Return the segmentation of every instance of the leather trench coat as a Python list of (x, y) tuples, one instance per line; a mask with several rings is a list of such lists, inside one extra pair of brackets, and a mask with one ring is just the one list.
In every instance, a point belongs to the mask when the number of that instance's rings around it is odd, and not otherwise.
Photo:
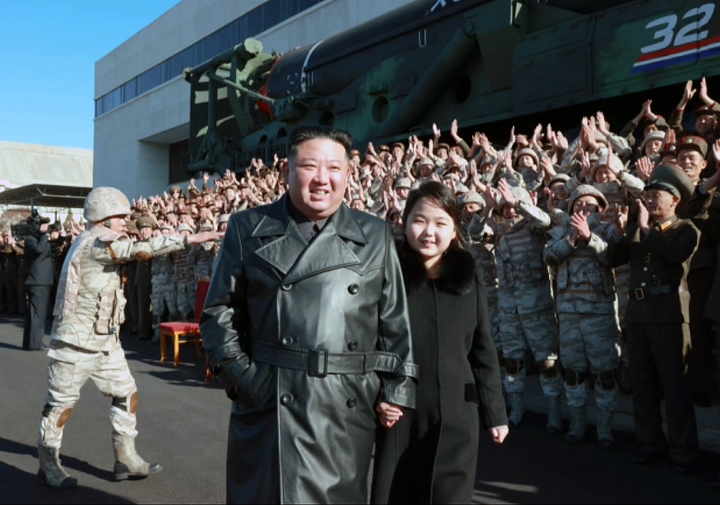
[(309, 245), (288, 213), (287, 196), (272, 204), (232, 215), (215, 268), (200, 325), (210, 366), (233, 400), (228, 443), (227, 502), (367, 502), (367, 479), (375, 431), (375, 406), (381, 394), (385, 401), (413, 409), (417, 367), (412, 364), (411, 337), (402, 275), (389, 228), (377, 218), (341, 206)]

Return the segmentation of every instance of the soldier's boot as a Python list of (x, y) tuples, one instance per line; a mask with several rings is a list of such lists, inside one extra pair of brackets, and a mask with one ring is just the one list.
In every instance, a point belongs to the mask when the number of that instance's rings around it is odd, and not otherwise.
[(113, 435), (113, 442), (115, 457), (114, 472), (116, 480), (141, 479), (146, 477), (151, 474), (162, 471), (162, 465), (155, 463), (151, 464), (147, 462), (136, 452), (135, 443), (135, 437)]
[(577, 407), (569, 406), (570, 416), (570, 427), (568, 432), (564, 438), (565, 443), (572, 445), (580, 443), (584, 437), (586, 426), (586, 406)]
[(52, 407), (46, 404), (44, 410), (39, 432), (38, 444), (38, 452), (39, 466), (38, 477), (43, 484), (55, 488), (69, 488), (77, 485), (77, 480), (69, 475), (62, 466), (59, 455), (64, 427), (72, 412), (72, 406), (58, 407)]
[(161, 341), (159, 323), (158, 326), (154, 327), (153, 334), (151, 341), (152, 344), (159, 344)]
[(508, 421), (511, 426), (518, 426), (521, 424), (525, 411), (523, 399), (523, 395), (516, 393), (509, 393), (508, 396), (508, 405), (510, 409), (510, 412), (508, 416)]
[(607, 450), (612, 450), (615, 446), (615, 441), (612, 434), (612, 425), (613, 413), (600, 410), (597, 416), (597, 437), (600, 448)]
[(562, 427), (561, 406), (559, 396), (554, 398), (548, 398), (548, 420), (546, 426), (546, 431), (549, 435), (556, 436), (562, 434)]
[(137, 390), (133, 387), (126, 397), (113, 397), (111, 412), (111, 421), (113, 428), (113, 444), (115, 456), (114, 472), (116, 480), (137, 479), (144, 478), (151, 474), (156, 473), (162, 470), (162, 466), (158, 464), (150, 464), (138, 455), (135, 446), (135, 440), (137, 435), (136, 426), (136, 413), (138, 402)]
[(523, 397), (525, 386), (524, 382), (526, 374), (522, 360), (505, 358), (505, 367), (506, 371), (504, 383), (507, 394), (507, 404), (510, 410), (508, 417), (508, 421), (511, 426), (519, 426), (525, 413)]

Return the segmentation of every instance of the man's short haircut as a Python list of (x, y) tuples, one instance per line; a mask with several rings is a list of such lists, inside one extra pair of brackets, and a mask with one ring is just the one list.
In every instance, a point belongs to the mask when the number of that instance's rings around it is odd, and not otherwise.
[(321, 125), (302, 125), (295, 128), (291, 133), (289, 143), (289, 151), (288, 158), (293, 158), (297, 153), (297, 147), (302, 143), (314, 139), (326, 139), (334, 141), (342, 145), (345, 150), (346, 157), (349, 161), (351, 158), (352, 135), (345, 131)]

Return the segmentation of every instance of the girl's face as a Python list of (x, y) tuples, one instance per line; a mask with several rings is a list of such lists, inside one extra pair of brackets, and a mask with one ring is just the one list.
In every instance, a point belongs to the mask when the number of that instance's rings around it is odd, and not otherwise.
[(405, 233), (410, 247), (419, 253), (425, 261), (426, 267), (437, 262), (448, 248), (457, 235), (452, 217), (435, 202), (424, 197), (414, 207), (408, 217), (408, 221), (405, 226)]

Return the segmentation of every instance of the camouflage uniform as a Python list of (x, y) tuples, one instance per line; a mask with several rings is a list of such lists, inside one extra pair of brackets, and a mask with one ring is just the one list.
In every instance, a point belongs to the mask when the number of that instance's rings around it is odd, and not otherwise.
[(212, 276), (213, 265), (215, 257), (215, 251), (214, 244), (211, 242), (194, 246), (191, 248), (187, 257), (187, 263), (194, 266), (195, 276), (195, 280), (196, 282), (203, 279), (209, 280)]
[(175, 275), (174, 266), (172, 260), (169, 256), (162, 256), (153, 259), (151, 270), (153, 319), (153, 328), (157, 328), (161, 321), (162, 316), (166, 307), (172, 320), (178, 320), (180, 316), (177, 303), (177, 291), (175, 285)]
[(558, 341), (557, 326), (548, 270), (543, 261), (544, 241), (542, 235), (551, 225), (550, 217), (546, 213), (526, 201), (519, 201), (517, 211), (521, 217), (511, 222), (503, 218), (501, 223), (493, 226), (496, 239), (495, 255), (497, 263), (498, 285), (499, 330), (503, 353), (506, 365), (505, 388), (510, 397), (512, 423), (518, 424), (522, 417), (522, 396), (524, 392), (526, 371), (523, 365), (524, 351), (529, 348), (542, 371), (540, 381), (544, 395), (551, 400), (553, 410), (559, 408), (558, 400), (562, 390), (562, 381), (555, 366), (557, 358)]
[(97, 225), (80, 234), (70, 250), (61, 274), (54, 314), (55, 318), (49, 355), (48, 389), (38, 438), (41, 466), (41, 478), (54, 487), (67, 487), (75, 483), (59, 466), (58, 455), (65, 425), (85, 383), (90, 378), (103, 394), (113, 398), (110, 415), (117, 461), (127, 461), (127, 454), (146, 465), (133, 450), (136, 432), (137, 389), (119, 340), (119, 330), (124, 318), (125, 299), (120, 274), (120, 264), (137, 258), (169, 253), (184, 246), (184, 237), (160, 237), (144, 243), (133, 243), (123, 234), (116, 233), (101, 225)]
[[(544, 256), (547, 263), (557, 266), (557, 309), (560, 327), (560, 358), (565, 371), (565, 389), (568, 406), (571, 410), (571, 432), (566, 439), (569, 443), (578, 443), (584, 434), (586, 393), (585, 377), (589, 369), (598, 376), (595, 392), (596, 403), (599, 410), (598, 420), (604, 417), (611, 419), (616, 407), (617, 389), (613, 372), (618, 365), (620, 335), (615, 312), (615, 292), (613, 284), (613, 272), (606, 259), (607, 240), (615, 226), (601, 222), (601, 214), (595, 213), (588, 216), (588, 223), (593, 234), (589, 242), (574, 245), (568, 238), (572, 230), (571, 225), (561, 225), (551, 230)], [(612, 442), (611, 434), (602, 432), (599, 424), (598, 436)], [(573, 425), (576, 415), (578, 426)]]
[(195, 308), (196, 283), (195, 278), (195, 266), (189, 265), (188, 256), (190, 251), (187, 249), (174, 253), (172, 256), (175, 272), (175, 278), (177, 289), (177, 305), (180, 315), (183, 320), (190, 319), (190, 313), (194, 312)]

